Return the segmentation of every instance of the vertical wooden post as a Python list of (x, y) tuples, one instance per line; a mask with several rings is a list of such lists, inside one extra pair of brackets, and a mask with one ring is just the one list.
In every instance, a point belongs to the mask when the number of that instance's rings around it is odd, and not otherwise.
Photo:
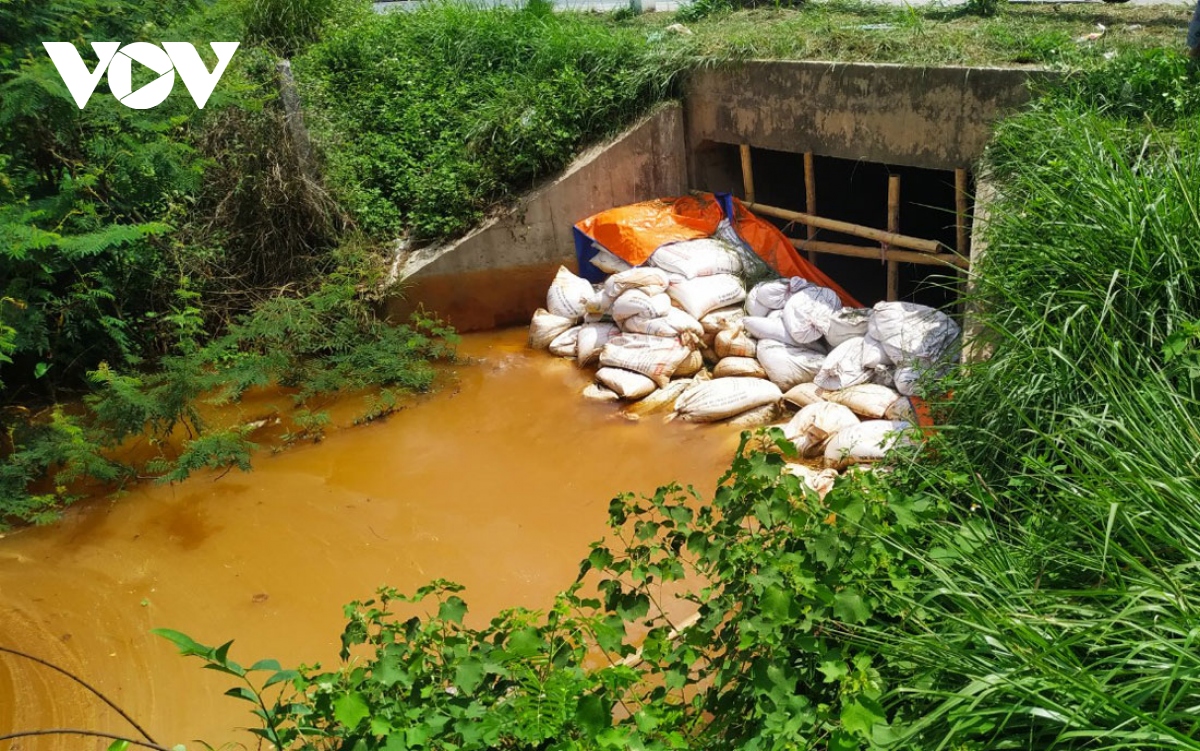
[(750, 146), (744, 143), (740, 145), (742, 173), (744, 192), (746, 202), (755, 203), (755, 195), (750, 150)]
[(966, 223), (967, 205), (967, 170), (960, 168), (955, 170), (956, 212), (956, 252), (965, 257), (968, 253), (968, 236)]
[[(964, 257), (969, 255), (969, 238), (967, 226), (968, 197), (967, 192), (967, 170), (959, 167), (955, 172), (956, 229), (956, 252)], [(955, 273), (958, 278), (957, 289), (958, 296), (961, 300), (965, 287), (966, 273), (959, 271)]]
[[(889, 232), (899, 232), (899, 209), (900, 175), (889, 175), (888, 182), (887, 215), (887, 228)], [(899, 262), (894, 260), (887, 260), (887, 288), (886, 297), (887, 301), (897, 301), (899, 294)], [(888, 246), (884, 244), (884, 254), (886, 258)]]
[[(812, 151), (806, 151), (803, 156), (805, 191), (805, 213), (816, 216), (817, 210), (817, 203), (815, 179), (814, 156)], [(811, 225), (806, 225), (807, 237), (810, 241), (816, 237), (817, 228)], [(817, 251), (808, 251), (808, 260), (815, 264), (817, 260)]]

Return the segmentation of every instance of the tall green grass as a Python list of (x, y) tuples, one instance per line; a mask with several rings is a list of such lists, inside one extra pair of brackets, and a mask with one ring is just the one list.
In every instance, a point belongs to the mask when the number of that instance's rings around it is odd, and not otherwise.
[[(1200, 317), (1200, 120), (1195, 102), (1165, 108), (1158, 96), (1113, 98), (1133, 69), (1151, 76), (1182, 67), (1145, 57), (1123, 60), (1052, 96), (1000, 126), (987, 159), (1001, 197), (992, 207), (987, 256), (977, 268), (977, 300), (991, 356), (962, 370), (946, 413), (949, 425), (939, 438), (939, 460), (909, 468), (924, 486), (953, 501), (951, 518), (904, 552), (919, 562), (921, 587), (909, 592), (885, 591), (919, 615), (899, 627), (878, 628), (866, 639), (884, 655), (911, 659), (912, 672), (888, 694), (892, 708), (908, 717), (904, 738), (922, 748), (1200, 748), (1200, 409), (1193, 374), (1176, 366), (1181, 351), (1194, 351), (1194, 324)], [(1167, 77), (1158, 88), (1171, 93), (1176, 80)], [(1155, 85), (1141, 81), (1143, 95)]]

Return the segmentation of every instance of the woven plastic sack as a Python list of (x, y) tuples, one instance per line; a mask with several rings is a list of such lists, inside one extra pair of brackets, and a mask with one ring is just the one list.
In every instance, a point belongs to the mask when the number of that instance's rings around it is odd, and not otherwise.
[(573, 319), (555, 315), (540, 307), (534, 314), (530, 325), (529, 342), (530, 346), (536, 349), (546, 349), (557, 336), (572, 327)]
[(745, 299), (746, 294), (744, 286), (739, 277), (729, 274), (709, 275), (672, 284), (667, 291), (671, 298), (684, 310), (698, 320), (711, 311), (738, 303)]
[(832, 315), (843, 306), (835, 290), (813, 284), (807, 284), (793, 291), (782, 310), (782, 320), (789, 337), (798, 344), (814, 342), (824, 337), (829, 328)]
[(714, 339), (713, 346), (714, 353), (720, 358), (737, 357), (755, 357), (757, 353), (757, 343), (755, 339), (743, 330), (742, 325), (734, 324), (717, 333)]
[(550, 353), (556, 356), (560, 357), (575, 358), (577, 349), (578, 335), (582, 327), (580, 326), (575, 326), (560, 334), (550, 343), (549, 348)]
[(770, 280), (756, 284), (747, 295), (746, 302), (746, 310), (749, 315), (759, 317), (766, 317), (771, 311), (783, 309), (791, 295), (797, 290), (812, 283), (799, 277)]
[(755, 378), (723, 378), (704, 382), (686, 391), (675, 403), (676, 413), (686, 420), (697, 422), (710, 422), (734, 416), (762, 406), (778, 402), (783, 397), (778, 387), (766, 380)]
[(823, 397), (821, 396), (819, 387), (812, 382), (798, 384), (784, 393), (783, 401), (802, 408), (811, 404), (818, 403), (824, 401)]
[(767, 378), (766, 372), (755, 357), (723, 357), (713, 369), (713, 378), (740, 377)]
[(911, 444), (911, 440), (904, 433), (910, 426), (909, 422), (885, 420), (869, 420), (839, 431), (826, 444), (824, 458), (827, 465), (836, 468), (840, 468), (855, 464), (876, 462), (885, 458), (888, 451), (899, 443)]
[(828, 439), (843, 429), (860, 424), (859, 418), (846, 406), (828, 402), (817, 402), (802, 408), (783, 429), (784, 434), (796, 447), (801, 456), (812, 457), (820, 455)]
[(631, 269), (632, 265), (617, 256), (601, 246), (597, 244), (593, 243), (593, 247), (597, 252), (589, 261), (593, 266), (606, 273), (613, 274), (622, 272)]
[(658, 248), (648, 261), (651, 265), (678, 276), (687, 279), (718, 274), (740, 274), (742, 270), (741, 258), (737, 251), (718, 239), (705, 238), (668, 244)]
[(877, 368), (885, 368), (889, 360), (879, 344), (872, 337), (856, 337), (847, 340), (835, 347), (826, 357), (821, 368), (814, 378), (814, 382), (822, 388), (832, 390), (842, 389), (872, 380), (877, 374)]
[(613, 323), (590, 323), (581, 326), (577, 338), (576, 361), (580, 367), (588, 366), (596, 362), (603, 347), (611, 338), (620, 335), (620, 329)]
[(547, 294), (547, 310), (554, 315), (570, 319), (575, 322), (582, 318), (595, 294), (591, 283), (569, 271), (566, 267), (560, 266)]
[(909, 302), (882, 302), (875, 305), (869, 321), (868, 334), (879, 342), (890, 359), (899, 366), (931, 365), (948, 353), (954, 345), (960, 333), (960, 328), (949, 316), (933, 308)]
[(799, 384), (812, 381), (824, 361), (825, 353), (810, 348), (784, 344), (773, 340), (761, 340), (757, 347), (757, 358), (766, 372), (769, 379), (781, 389), (786, 391)]
[(671, 307), (671, 300), (666, 294), (658, 293), (650, 296), (640, 289), (631, 289), (624, 292), (614, 301), (610, 313), (612, 317), (619, 325), (626, 319), (636, 316), (641, 316), (646, 319), (664, 316)]
[(782, 311), (772, 311), (765, 317), (747, 315), (740, 322), (747, 333), (755, 339), (762, 341), (768, 340), (791, 345), (797, 344), (790, 337), (783, 322)]
[(664, 272), (658, 269), (646, 267), (635, 267), (608, 277), (604, 284), (606, 294), (615, 300), (628, 290), (637, 289), (648, 295), (656, 295), (665, 292), (670, 283), (668, 275)]
[(699, 339), (703, 333), (701, 323), (684, 311), (668, 306), (666, 313), (659, 316), (650, 317), (643, 315), (637, 315), (627, 318), (620, 323), (624, 331), (663, 337), (677, 337), (686, 334), (690, 334)]
[(643, 375), (619, 368), (609, 367), (601, 367), (596, 374), (597, 380), (607, 388), (618, 395), (622, 399), (630, 400), (642, 398), (654, 392), (657, 386), (653, 380)]
[(857, 414), (869, 418), (875, 419), (883, 417), (892, 405), (900, 396), (897, 392), (885, 386), (869, 383), (865, 383), (834, 391), (822, 391), (820, 395), (827, 401), (845, 405)]
[(637, 334), (626, 333), (611, 339), (606, 343), (600, 354), (600, 362), (602, 366), (623, 368), (649, 377), (659, 386), (665, 386), (679, 366), (688, 356), (691, 350), (673, 339)]
[(868, 331), (869, 318), (872, 312), (871, 308), (853, 308), (843, 307), (832, 314), (829, 321), (828, 329), (825, 335), (826, 341), (831, 347), (835, 347), (852, 338), (865, 336)]

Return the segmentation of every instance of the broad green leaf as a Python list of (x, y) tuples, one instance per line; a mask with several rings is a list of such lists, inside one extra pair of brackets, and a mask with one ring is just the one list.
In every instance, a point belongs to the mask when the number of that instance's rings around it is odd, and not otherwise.
[(834, 598), (833, 612), (835, 617), (842, 621), (852, 624), (862, 623), (868, 620), (871, 613), (864, 603), (862, 598), (855, 590), (849, 589), (837, 593)]
[(533, 628), (523, 628), (514, 632), (509, 638), (507, 644), (507, 651), (515, 657), (524, 658), (535, 656), (544, 647), (544, 641)]
[(466, 603), (460, 598), (456, 596), (451, 596), (441, 603), (438, 614), (439, 619), (446, 621), (453, 622), (461, 625), (464, 616), (468, 610)]
[(600, 695), (594, 693), (583, 696), (580, 700), (577, 707), (577, 720), (580, 727), (590, 736), (594, 737), (612, 725), (611, 707), (604, 701)]
[(258, 671), (262, 670), (281, 671), (281, 664), (275, 659), (264, 659), (256, 662), (249, 668), (249, 671)]
[(126, 751), (131, 746), (128, 740), (116, 740), (107, 747), (107, 751)]
[(343, 695), (334, 700), (333, 705), (335, 719), (347, 730), (353, 730), (366, 718), (370, 715), (370, 708), (364, 696), (358, 692)]
[(872, 728), (877, 724), (883, 723), (886, 719), (878, 705), (864, 697), (860, 698), (845, 705), (841, 714), (841, 722), (844, 729), (867, 739), (872, 738)]
[(483, 662), (476, 657), (468, 657), (460, 662), (456, 667), (455, 680), (456, 685), (467, 694), (473, 694), (482, 682), (485, 671)]

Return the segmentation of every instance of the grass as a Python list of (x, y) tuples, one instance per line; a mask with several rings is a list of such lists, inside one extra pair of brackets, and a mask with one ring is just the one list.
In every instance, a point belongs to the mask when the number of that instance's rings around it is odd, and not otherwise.
[[(1131, 6), (1102, 4), (1008, 4), (998, 16), (987, 18), (965, 14), (962, 10), (931, 5), (911, 6), (885, 5), (853, 0), (830, 0), (805, 4), (797, 9), (761, 9), (719, 12), (685, 24), (694, 33), (695, 53), (711, 61), (748, 58), (826, 60), (937, 65), (975, 65), (1083, 67), (1104, 61), (1112, 53), (1161, 47), (1182, 49), (1191, 7), (1184, 5)], [(627, 23), (658, 31), (679, 20), (675, 15), (662, 13), (640, 17)], [(1096, 41), (1079, 40), (1099, 30), (1096, 24), (1103, 24), (1107, 31)]]

